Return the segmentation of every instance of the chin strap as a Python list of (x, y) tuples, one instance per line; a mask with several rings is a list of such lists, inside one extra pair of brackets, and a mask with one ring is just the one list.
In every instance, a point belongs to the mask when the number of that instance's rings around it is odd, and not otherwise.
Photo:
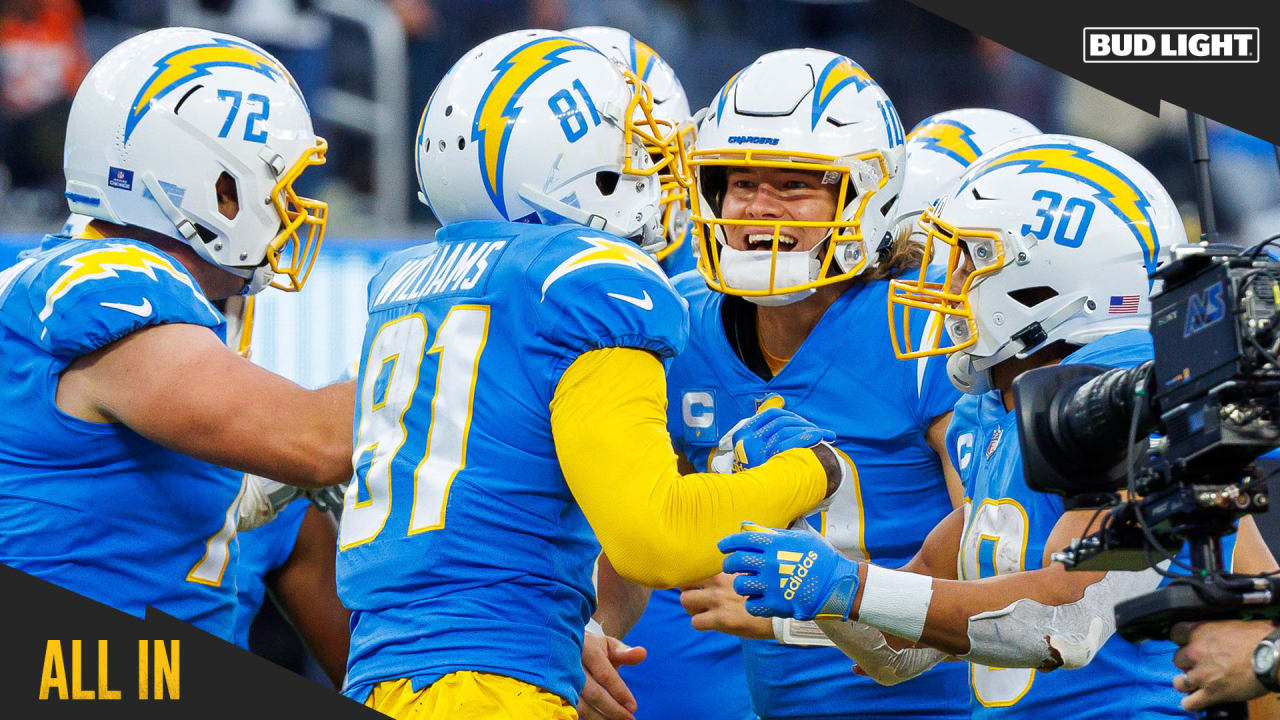
[(1012, 335), (1009, 341), (991, 356), (974, 359), (974, 368), (978, 370), (986, 370), (1013, 356), (1026, 357), (1046, 342), (1051, 332), (1086, 308), (1092, 301), (1088, 296), (1081, 296), (1063, 306), (1041, 321), (1031, 323)]

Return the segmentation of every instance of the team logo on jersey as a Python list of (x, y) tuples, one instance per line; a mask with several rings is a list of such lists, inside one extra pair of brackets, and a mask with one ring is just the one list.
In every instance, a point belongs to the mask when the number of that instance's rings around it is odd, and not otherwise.
[(969, 173), (968, 178), (955, 194), (956, 196), (979, 178), (997, 169), (1009, 166), (1023, 166), (1019, 173), (1047, 173), (1073, 178), (1090, 186), (1096, 190), (1094, 197), (1126, 225), (1141, 247), (1148, 272), (1154, 272), (1159, 248), (1148, 200), (1133, 182), (1117, 169), (1094, 156), (1089, 149), (1066, 143), (1029, 146), (1003, 153), (985, 162), (975, 171)]
[(647, 83), (654, 66), (659, 63), (660, 59), (655, 51), (646, 44), (637, 40), (633, 37), (630, 44), (630, 51), (631, 67), (636, 76)]
[(118, 278), (120, 272), (131, 272), (144, 274), (154, 281), (158, 279), (157, 271), (168, 275), (189, 288), (214, 317), (220, 317), (186, 273), (179, 270), (166, 258), (153, 251), (136, 246), (119, 243), (107, 243), (105, 247), (98, 247), (62, 260), (59, 265), (69, 268), (47, 290), (45, 304), (38, 316), (43, 323), (52, 313), (55, 303), (78, 285), (94, 280), (106, 278)]
[(576, 253), (560, 263), (545, 279), (541, 291), (543, 301), (550, 286), (559, 279), (576, 270), (600, 264), (612, 264), (629, 266), (651, 271), (669, 285), (661, 268), (655, 261), (633, 244), (622, 241), (607, 240), (601, 237), (579, 236), (578, 238), (592, 247)]
[(819, 74), (813, 95), (811, 128), (816, 128), (820, 117), (840, 90), (852, 83), (859, 93), (864, 89), (875, 84), (871, 77), (858, 65), (847, 57), (839, 56), (831, 60)]
[(973, 139), (973, 130), (966, 125), (957, 121), (944, 119), (945, 120), (926, 120), (905, 137), (908, 142), (919, 137), (923, 148), (942, 154), (954, 160), (963, 167), (968, 167), (983, 153)]
[(214, 38), (209, 42), (186, 46), (166, 55), (155, 63), (156, 70), (141, 87), (131, 105), (125, 127), (124, 140), (126, 144), (137, 125), (150, 108), (153, 102), (195, 79), (209, 75), (211, 68), (220, 67), (239, 68), (260, 74), (274, 81), (288, 84), (302, 101), (302, 93), (291, 77), (280, 64), (261, 50), (251, 45), (226, 38)]
[(495, 75), (480, 100), (470, 139), (477, 145), (478, 159), (486, 191), (500, 214), (507, 217), (503, 187), (505, 158), (511, 133), (517, 118), (523, 108), (519, 103), (522, 93), (543, 73), (566, 62), (565, 53), (576, 50), (598, 53), (596, 49), (583, 41), (567, 37), (559, 36), (534, 40), (515, 49), (494, 66)]

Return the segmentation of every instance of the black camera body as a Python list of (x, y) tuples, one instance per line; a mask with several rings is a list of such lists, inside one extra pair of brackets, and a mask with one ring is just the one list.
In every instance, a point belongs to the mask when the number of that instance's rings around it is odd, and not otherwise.
[[(1166, 637), (1170, 625), (1181, 620), (1273, 615), (1271, 581), (1220, 575), (1220, 536), (1233, 532), (1237, 518), (1268, 508), (1265, 478), (1258, 477), (1252, 461), (1280, 445), (1280, 313), (1280, 264), (1259, 253), (1200, 245), (1175, 249), (1175, 260), (1156, 273), (1164, 289), (1151, 297), (1154, 360), (1128, 370), (1085, 365), (1040, 368), (1023, 374), (1013, 383), (1025, 477), (1031, 489), (1065, 496), (1069, 507), (1107, 507), (1099, 532), (1080, 539), (1054, 557), (1074, 570), (1139, 570), (1149, 567), (1190, 541), (1193, 566), (1205, 571), (1200, 579), (1176, 580), (1164, 590), (1123, 603), (1117, 609), (1119, 634), (1131, 640)], [(1118, 491), (1130, 491), (1123, 503)]]

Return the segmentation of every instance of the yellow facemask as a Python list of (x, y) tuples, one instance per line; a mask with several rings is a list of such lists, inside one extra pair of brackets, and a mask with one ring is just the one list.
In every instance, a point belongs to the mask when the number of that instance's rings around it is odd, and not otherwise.
[[(282, 175), (273, 188), (270, 196), (281, 221), (281, 230), (267, 247), (266, 258), (276, 275), (270, 286), (292, 293), (301, 290), (313, 266), (323, 239), (327, 221), (327, 203), (299, 196), (292, 186), (306, 168), (325, 164), (327, 145), (325, 140), (317, 137), (315, 146), (304, 152), (297, 162)], [(305, 242), (298, 234), (303, 225), (307, 226)]]
[[(979, 339), (968, 294), (976, 280), (1003, 268), (1005, 251), (1001, 233), (991, 230), (958, 228), (943, 221), (927, 208), (918, 222), (918, 227), (925, 233), (924, 254), (918, 276), (914, 279), (890, 279), (889, 323), (896, 357), (901, 360), (948, 354), (974, 345)], [(943, 282), (931, 282), (926, 279), (935, 239), (950, 248)], [(913, 308), (937, 313), (924, 330), (918, 348), (913, 341), (913, 330), (910, 324), (910, 313)], [(970, 268), (957, 291), (952, 291), (951, 280), (962, 267)], [(943, 346), (943, 327), (952, 327), (951, 343)], [(956, 332), (958, 326), (945, 322), (952, 317), (964, 318), (961, 332)]]
[[(888, 165), (883, 154), (877, 151), (846, 158), (776, 150), (735, 148), (696, 150), (690, 153), (688, 162), (695, 183), (690, 194), (693, 237), (700, 250), (698, 268), (712, 289), (727, 294), (747, 297), (785, 294), (803, 291), (853, 278), (866, 266), (869, 252), (876, 251), (863, 235), (862, 219), (869, 204), (889, 181)], [(839, 182), (833, 218), (829, 220), (813, 221), (720, 218), (704, 205), (707, 201), (700, 185), (701, 170), (712, 167), (729, 168), (770, 168), (823, 173), (823, 182)], [(773, 263), (767, 290), (744, 290), (729, 286), (720, 267), (720, 252), (724, 229), (732, 226), (772, 227)], [(817, 278), (808, 282), (784, 286), (777, 285), (775, 275), (781, 231), (785, 228), (824, 228), (829, 230), (827, 251), (823, 253)], [(872, 172), (878, 173), (874, 187), (867, 187), (858, 197), (850, 160), (868, 164)], [(848, 243), (858, 243), (858, 257), (846, 271), (833, 261)], [(844, 220), (846, 206), (853, 202), (858, 203), (852, 217)], [(870, 238), (872, 244), (880, 238)]]

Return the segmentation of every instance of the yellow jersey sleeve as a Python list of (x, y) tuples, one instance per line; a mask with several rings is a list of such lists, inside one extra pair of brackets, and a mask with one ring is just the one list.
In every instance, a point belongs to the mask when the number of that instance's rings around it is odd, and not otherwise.
[(785, 526), (817, 505), (826, 493), (826, 473), (812, 449), (793, 449), (779, 454), (757, 468), (730, 475), (707, 473), (681, 475), (666, 427), (666, 393), (664, 368), (657, 357), (645, 350), (624, 347), (592, 350), (579, 356), (562, 375), (550, 405), (552, 430), (559, 461), (567, 482), (615, 569), (627, 580), (655, 588), (672, 587), (702, 580), (720, 571), (722, 558), (715, 542), (738, 530), (741, 521), (750, 520), (770, 526)]

